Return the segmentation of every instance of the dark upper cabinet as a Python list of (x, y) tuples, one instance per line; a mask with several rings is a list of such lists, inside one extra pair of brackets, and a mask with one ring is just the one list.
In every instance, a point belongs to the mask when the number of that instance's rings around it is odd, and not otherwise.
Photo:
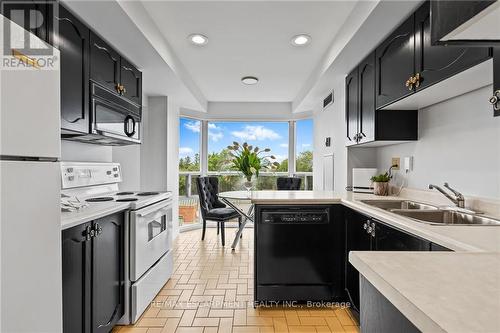
[(493, 95), (490, 100), (490, 101), (493, 106), (494, 112), (494, 116), (500, 116), (500, 47), (496, 47), (493, 52), (494, 52), (493, 66), (494, 76), (493, 91)]
[(126, 59), (122, 57), (120, 64), (120, 83), (122, 87), (121, 92), (122, 96), (137, 104), (137, 105), (141, 105), (142, 97), (142, 73), (138, 70), (130, 63)]
[(62, 231), (62, 266), (63, 294), (63, 332), (78, 332), (91, 333), (110, 332), (112, 328), (124, 313), (124, 223), (123, 213), (118, 213), (84, 224), (73, 227)]
[(375, 139), (375, 54), (371, 53), (367, 58), (362, 61), (358, 67), (359, 75), (359, 102), (358, 100), (359, 111), (358, 115), (359, 143), (374, 141)]
[[(459, 39), (448, 35), (461, 26), (469, 25), (477, 15), (490, 8), (495, 8), (490, 6), (497, 2), (496, 0), (463, 0), (459, 1), (453, 0), (430, 0), (431, 14), (431, 40), (433, 44), (468, 45), (481, 45), (490, 46), (493, 44), (500, 45), (500, 36), (495, 39), (484, 39), (486, 33), (492, 34), (484, 29), (475, 29), (475, 37), (473, 33), (470, 37), (474, 36), (473, 38)], [(492, 31), (496, 31), (494, 26)]]
[(359, 312), (359, 302), (360, 298), (359, 293), (359, 273), (349, 261), (349, 251), (368, 251), (372, 249), (372, 237), (370, 233), (368, 233), (368, 224), (371, 222), (369, 218), (352, 210), (347, 210), (345, 216), (345, 272), (345, 289), (351, 302)]
[(92, 308), (92, 322), (93, 332), (109, 332), (116, 323), (124, 314), (124, 279), (123, 258), (124, 250), (123, 246), (124, 242), (124, 227), (123, 214), (116, 214), (93, 221), (97, 230), (101, 230), (99, 235), (93, 239), (93, 255), (92, 272), (93, 280), (92, 293), (93, 297)]
[(119, 85), (120, 81), (120, 55), (109, 45), (98, 36), (91, 31), (90, 34), (90, 79), (112, 91), (120, 93)]
[(490, 58), (492, 49), (485, 47), (451, 47), (433, 44), (431, 36), (431, 22), (433, 18), (430, 13), (430, 3), (427, 1), (384, 41), (376, 49), (376, 109), (386, 108), (391, 104), (443, 80), (447, 79)]
[(377, 251), (430, 251), (430, 242), (391, 227), (379, 222), (377, 222), (375, 226), (375, 232), (374, 236), (375, 242), (373, 249)]
[(59, 8), (59, 14), (56, 20), (59, 26), (59, 34), (55, 41), (55, 46), (60, 50), (61, 86), (61, 129), (84, 133), (88, 133), (90, 124), (89, 123), (89, 44), (90, 32), (88, 28), (65, 8), (61, 5)]
[(87, 223), (68, 229), (62, 231), (62, 270), (63, 318), (63, 332), (70, 332), (74, 333), (85, 332), (91, 332), (89, 323), (90, 315), (90, 303), (91, 299), (90, 292), (90, 272), (88, 268), (88, 263), (91, 259), (91, 244), (86, 237), (87, 232), (90, 228), (90, 223)]
[(347, 145), (357, 144), (358, 124), (358, 68), (355, 68), (346, 78), (346, 125)]
[(415, 42), (416, 46), (415, 59), (415, 71), (419, 76), (419, 83), (416, 89), (417, 91), (425, 88), (444, 79), (452, 76), (466, 69), (474, 66), (490, 58), (491, 56), (491, 50), (486, 47), (475, 47), (457, 46), (451, 47), (438, 45), (436, 46), (432, 45), (431, 36), (431, 17), (429, 9), (430, 5), (427, 1), (419, 8), (415, 14)]
[[(17, 1), (8, 0), (4, 1), (0, 1), (0, 10), (2, 15), (21, 26), (26, 30), (30, 32), (51, 45), (53, 38), (52, 34), (53, 28), (53, 22), (52, 18), (54, 10), (57, 6), (57, 2), (52, 0), (22, 1)], [(29, 46), (25, 44), (25, 49), (28, 50)], [(22, 49), (21, 52), (25, 53)]]
[(372, 143), (382, 144), (384, 142), (417, 140), (418, 136), (418, 110), (376, 110), (375, 99), (375, 55), (373, 52), (359, 64), (346, 78), (346, 114), (347, 146)]
[(376, 107), (380, 108), (404, 97), (412, 93), (412, 90), (406, 86), (406, 82), (414, 73), (414, 54), (415, 50), (414, 33), (414, 16), (412, 15), (400, 26), (384, 41), (377, 47), (375, 52), (376, 64)]

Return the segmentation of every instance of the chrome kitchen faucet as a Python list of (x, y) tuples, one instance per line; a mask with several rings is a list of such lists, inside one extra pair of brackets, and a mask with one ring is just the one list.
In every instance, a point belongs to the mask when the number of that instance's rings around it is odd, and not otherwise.
[(435, 189), (442, 193), (445, 196), (454, 203), (457, 207), (462, 208), (466, 207), (465, 206), (465, 199), (463, 195), (459, 192), (450, 187), (448, 183), (446, 182), (445, 181), (444, 186), (446, 188), (454, 194), (455, 198), (454, 198), (439, 186), (431, 184), (428, 185), (429, 189)]

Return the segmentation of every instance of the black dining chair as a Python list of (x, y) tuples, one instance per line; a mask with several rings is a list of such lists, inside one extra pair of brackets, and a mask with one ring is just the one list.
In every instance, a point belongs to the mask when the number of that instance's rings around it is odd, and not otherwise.
[(277, 180), (277, 190), (300, 190), (301, 182), (301, 178), (291, 177), (278, 177)]
[(206, 227), (206, 220), (217, 222), (217, 234), (219, 234), (219, 226), (220, 228), (222, 246), (225, 246), (225, 234), (224, 225), (226, 221), (237, 218), (239, 226), (241, 225), (242, 219), (241, 215), (232, 208), (228, 207), (218, 199), (218, 177), (198, 177), (196, 180), (200, 204), (201, 213), (203, 222), (202, 231), (202, 241), (205, 237)]

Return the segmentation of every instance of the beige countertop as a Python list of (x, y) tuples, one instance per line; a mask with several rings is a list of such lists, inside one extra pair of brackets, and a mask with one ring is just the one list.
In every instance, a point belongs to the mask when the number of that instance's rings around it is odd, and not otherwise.
[(350, 252), (349, 259), (353, 266), (404, 315), (420, 330), (424, 332), (500, 332), (500, 253), (406, 252)]
[[(434, 225), (418, 222), (412, 219), (405, 217), (365, 204), (361, 200), (373, 199), (382, 200), (395, 200), (412, 199), (408, 198), (389, 196), (385, 197), (375, 196), (372, 194), (366, 194), (349, 192), (339, 193), (324, 191), (253, 191), (251, 194), (251, 201), (255, 204), (333, 204), (338, 203), (348, 207), (400, 229), (421, 237), (438, 244), (456, 251), (483, 251), (500, 252), (500, 226), (456, 226)], [(435, 202), (420, 200), (416, 200), (432, 204), (436, 204)]]
[(67, 229), (80, 224), (84, 223), (121, 211), (128, 209), (130, 205), (128, 202), (118, 203), (114, 201), (110, 201), (108, 202), (102, 202), (97, 205), (92, 205), (83, 209), (79, 211), (71, 212), (61, 212), (61, 230)]
[(445, 226), (424, 224), (366, 204), (359, 200), (375, 199), (379, 200), (412, 199), (422, 202), (440, 205), (444, 202), (434, 202), (420, 198), (392, 197), (381, 197), (368, 194), (323, 192), (325, 191), (260, 191), (252, 193), (251, 201), (256, 204), (316, 204), (339, 203), (397, 228), (451, 249), (457, 252), (389, 252), (371, 251), (350, 253), (349, 260), (364, 277), (390, 301), (418, 328), (425, 332), (500, 332), (500, 226)]

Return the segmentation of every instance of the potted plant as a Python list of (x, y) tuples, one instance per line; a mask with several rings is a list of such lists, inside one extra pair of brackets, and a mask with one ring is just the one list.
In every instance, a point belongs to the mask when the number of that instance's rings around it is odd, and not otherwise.
[(237, 142), (233, 142), (233, 145), (227, 147), (232, 158), (231, 162), (233, 165), (231, 169), (241, 171), (245, 178), (244, 186), (249, 192), (253, 186), (252, 180), (254, 176), (258, 178), (259, 172), (263, 169), (275, 169), (280, 165), (277, 161), (271, 161), (277, 159), (272, 155), (262, 155), (260, 154), (271, 152), (269, 148), (262, 150), (258, 147), (254, 147), (245, 142), (241, 145)]
[(386, 173), (377, 175), (371, 177), (371, 181), (373, 182), (374, 192), (375, 195), (383, 196), (387, 196), (389, 191), (389, 182), (391, 178), (390, 174), (387, 171)]

